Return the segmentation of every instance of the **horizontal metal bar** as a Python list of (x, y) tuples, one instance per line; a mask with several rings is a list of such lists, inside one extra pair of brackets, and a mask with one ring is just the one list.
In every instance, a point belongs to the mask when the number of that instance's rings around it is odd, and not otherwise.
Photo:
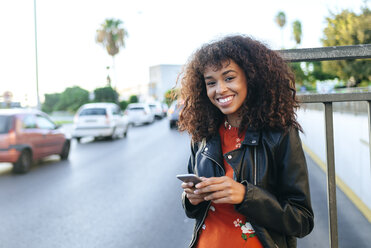
[(293, 49), (281, 50), (277, 50), (285, 60), (289, 62), (312, 61), (335, 60), (339, 60), (362, 59), (371, 58), (371, 44), (364, 44), (362, 45), (338, 46), (327, 47), (315, 48)]
[(314, 103), (335, 102), (339, 102), (360, 101), (371, 101), (371, 92), (359, 92), (357, 93), (346, 93), (326, 94), (298, 94), (297, 96), (298, 100), (302, 103)]

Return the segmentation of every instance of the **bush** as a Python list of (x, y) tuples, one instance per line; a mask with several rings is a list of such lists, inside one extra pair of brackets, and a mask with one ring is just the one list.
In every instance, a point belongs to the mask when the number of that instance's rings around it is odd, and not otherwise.
[(138, 103), (139, 101), (138, 96), (136, 95), (131, 95), (129, 99), (129, 103)]
[(129, 102), (124, 100), (120, 102), (119, 101), (119, 105), (122, 111), (124, 111), (127, 107), (129, 103)]

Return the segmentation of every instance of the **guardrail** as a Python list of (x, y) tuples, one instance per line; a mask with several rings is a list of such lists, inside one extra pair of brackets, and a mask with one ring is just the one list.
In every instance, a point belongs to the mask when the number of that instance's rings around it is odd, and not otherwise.
[[(339, 102), (362, 101), (368, 101), (369, 138), (371, 142), (371, 92), (361, 92), (359, 93), (348, 93), (326, 94), (306, 94), (297, 96), (301, 103), (323, 103), (325, 111), (326, 154), (327, 156), (327, 199), (329, 215), (330, 248), (338, 248), (338, 229), (337, 214), (336, 191), (336, 183), (334, 149), (333, 113), (333, 109), (332, 102)], [(371, 58), (371, 44), (367, 44), (363, 45), (341, 46), (317, 48), (297, 49), (282, 50), (278, 51), (286, 61), (291, 62), (317, 61), (332, 60), (357, 59), (364, 59)], [(370, 152), (370, 159), (371, 157), (371, 146), (369, 146)]]

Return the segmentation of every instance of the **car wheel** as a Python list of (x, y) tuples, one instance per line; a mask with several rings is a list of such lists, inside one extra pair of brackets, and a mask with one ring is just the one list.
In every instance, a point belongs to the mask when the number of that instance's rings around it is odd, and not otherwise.
[(13, 165), (13, 172), (16, 173), (20, 174), (25, 173), (30, 169), (32, 162), (32, 154), (30, 150), (23, 150), (21, 153), (21, 154), (17, 161)]
[(62, 153), (60, 155), (61, 160), (67, 160), (69, 155), (70, 149), (70, 141), (66, 140), (66, 141), (63, 146), (62, 151)]
[(79, 144), (81, 140), (81, 137), (76, 137), (76, 140)]
[(173, 130), (174, 126), (173, 121), (172, 123), (171, 121), (169, 126), (171, 130), (172, 128)]
[(117, 138), (116, 129), (115, 127), (112, 132), (112, 135), (108, 137), (110, 140), (113, 140)]

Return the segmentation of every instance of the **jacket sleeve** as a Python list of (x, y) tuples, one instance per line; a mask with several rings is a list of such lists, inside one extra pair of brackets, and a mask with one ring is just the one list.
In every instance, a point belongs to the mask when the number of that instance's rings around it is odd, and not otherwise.
[(275, 164), (278, 168), (277, 189), (275, 194), (250, 183), (246, 183), (246, 191), (244, 199), (241, 204), (236, 205), (236, 210), (245, 215), (252, 223), (275, 231), (290, 236), (302, 237), (310, 233), (314, 225), (313, 220), (314, 218), (310, 200), (310, 195), (307, 166), (299, 135), (297, 129), (290, 129), (287, 133), (282, 136), (274, 153)]
[[(183, 192), (182, 195), (182, 204), (186, 214), (188, 218), (196, 218), (197, 215), (201, 213), (203, 209), (207, 206), (207, 202), (206, 201), (202, 202), (196, 206), (191, 204), (186, 196), (185, 192)], [(191, 153), (188, 164), (188, 173), (190, 173), (195, 174), (194, 170), (195, 162), (195, 156), (197, 148), (197, 145), (193, 143), (191, 145)]]

